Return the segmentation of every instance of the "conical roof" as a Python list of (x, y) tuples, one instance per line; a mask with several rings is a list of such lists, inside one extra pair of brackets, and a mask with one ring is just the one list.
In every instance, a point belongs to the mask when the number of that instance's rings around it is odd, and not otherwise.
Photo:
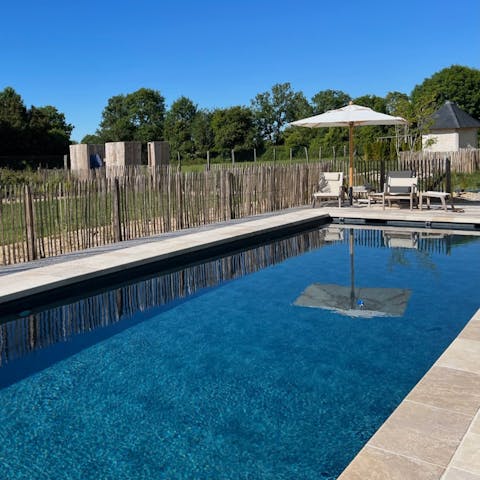
[(432, 115), (433, 123), (430, 130), (445, 129), (480, 128), (480, 121), (474, 118), (462, 110), (452, 101), (446, 101), (444, 105)]

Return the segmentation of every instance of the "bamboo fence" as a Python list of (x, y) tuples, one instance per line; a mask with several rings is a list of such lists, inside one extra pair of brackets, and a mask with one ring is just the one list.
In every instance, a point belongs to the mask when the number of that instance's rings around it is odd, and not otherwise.
[[(163, 167), (153, 171), (146, 167), (128, 167), (114, 172), (102, 170), (93, 172), (67, 173), (62, 177), (57, 171), (51, 178), (42, 172), (42, 180), (25, 185), (0, 186), (0, 264), (7, 265), (42, 258), (133, 239), (305, 205), (310, 203), (322, 171), (348, 171), (348, 161), (342, 157), (318, 162), (285, 164), (279, 163), (260, 163), (247, 166), (240, 164), (194, 172), (183, 172), (179, 169)], [(378, 191), (382, 189), (388, 171), (409, 169), (418, 173), (420, 190), (449, 190), (449, 165), (453, 163), (445, 156), (404, 155), (398, 160), (379, 161), (355, 159), (355, 185), (369, 184)], [(478, 151), (472, 151), (465, 169), (480, 169)], [(453, 160), (457, 164), (466, 161), (462, 156)]]

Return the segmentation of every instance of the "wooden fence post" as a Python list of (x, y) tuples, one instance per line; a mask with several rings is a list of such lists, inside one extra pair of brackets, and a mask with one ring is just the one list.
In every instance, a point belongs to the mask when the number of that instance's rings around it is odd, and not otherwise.
[(293, 155), (292, 153), (292, 149), (291, 147), (289, 151), (290, 159), (290, 163), (292, 163), (292, 159)]
[(306, 159), (306, 163), (309, 163), (309, 161), (308, 148), (306, 147), (304, 147), (305, 155)]
[(226, 187), (227, 191), (226, 190), (227, 210), (227, 219), (235, 219), (234, 196), (234, 176), (232, 172), (228, 172), (227, 177)]
[(208, 149), (207, 152), (207, 171), (210, 171), (210, 153)]
[(177, 230), (183, 229), (184, 225), (183, 216), (183, 209), (182, 180), (182, 176), (181, 172), (177, 172), (176, 177), (176, 200), (177, 206), (176, 204), (177, 210)]
[(235, 164), (235, 154), (234, 149), (231, 149), (231, 156), (232, 164)]
[(116, 176), (113, 183), (113, 200), (112, 209), (114, 238), (115, 242), (122, 242), (122, 235), (120, 214), (121, 210), (120, 195), (120, 191), (119, 180)]
[(29, 185), (25, 185), (24, 195), (25, 207), (25, 226), (26, 230), (27, 250), (27, 258), (29, 262), (38, 258), (37, 254), (35, 232), (33, 205), (33, 201), (32, 196), (31, 189)]
[(383, 157), (380, 161), (380, 176), (379, 180), (380, 192), (383, 192), (384, 190), (385, 178), (385, 161)]
[(253, 149), (254, 158), (254, 162), (258, 161), (257, 160), (257, 157), (256, 148)]
[(452, 197), (452, 193), (451, 174), (451, 161), (449, 157), (446, 157), (445, 161), (446, 185), (446, 192), (450, 194), (451, 198)]

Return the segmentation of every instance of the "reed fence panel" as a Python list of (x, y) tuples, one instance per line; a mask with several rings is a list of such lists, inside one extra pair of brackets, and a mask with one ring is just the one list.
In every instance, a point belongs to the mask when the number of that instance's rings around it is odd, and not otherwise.
[[(117, 172), (118, 176), (109, 176), (106, 171), (76, 177), (71, 174), (60, 176), (57, 171), (50, 181), (46, 175), (41, 182), (33, 182), (26, 186), (1, 186), (0, 191), (0, 232), (1, 264), (7, 265), (61, 254), (181, 229), (193, 227), (310, 204), (321, 171), (348, 171), (348, 159), (337, 158), (307, 163), (259, 163), (246, 166), (238, 163), (228, 168), (218, 168), (202, 171), (182, 172), (178, 169), (161, 167), (154, 171), (144, 167), (129, 167)], [(355, 185), (369, 184), (378, 191), (382, 189), (385, 176), (392, 170), (407, 169), (417, 171), (421, 189), (446, 189), (448, 168), (447, 156), (424, 155), (403, 155), (399, 160), (378, 161), (355, 159)], [(478, 151), (472, 151), (466, 169), (479, 168)], [(465, 160), (461, 153), (450, 161), (452, 167)]]

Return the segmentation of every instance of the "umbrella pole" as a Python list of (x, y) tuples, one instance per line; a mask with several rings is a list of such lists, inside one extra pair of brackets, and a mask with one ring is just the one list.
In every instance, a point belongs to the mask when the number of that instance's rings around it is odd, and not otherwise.
[(354, 258), (354, 233), (352, 227), (349, 230), (349, 246), (350, 268), (350, 308), (352, 311), (355, 307), (355, 281)]
[(350, 207), (353, 203), (353, 122), (350, 122), (349, 125), (349, 193), (348, 191), (349, 197), (349, 199)]

